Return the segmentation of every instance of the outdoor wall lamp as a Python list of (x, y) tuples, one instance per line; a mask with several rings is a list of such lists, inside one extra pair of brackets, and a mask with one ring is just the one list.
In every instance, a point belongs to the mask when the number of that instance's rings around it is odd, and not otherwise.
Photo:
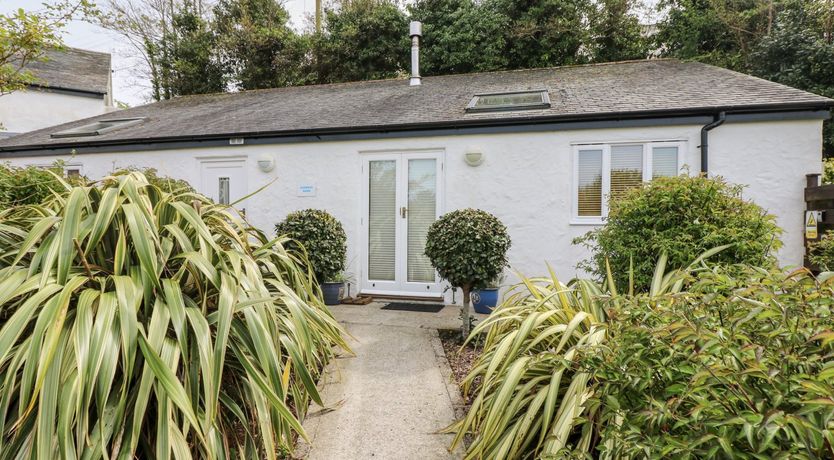
[(267, 173), (273, 170), (275, 166), (275, 162), (273, 157), (268, 154), (263, 154), (258, 157), (257, 164), (260, 171)]
[(478, 166), (483, 163), (484, 159), (484, 155), (479, 149), (471, 148), (466, 151), (464, 155), (464, 159), (466, 164), (473, 167)]

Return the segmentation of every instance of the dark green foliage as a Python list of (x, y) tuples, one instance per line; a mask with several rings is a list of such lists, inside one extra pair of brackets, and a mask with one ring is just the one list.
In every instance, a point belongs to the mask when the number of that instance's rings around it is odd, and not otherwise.
[(508, 264), (506, 254), (512, 244), (504, 224), (493, 215), (485, 211), (473, 209), (463, 209), (447, 213), (431, 225), (428, 231), (425, 252), (439, 275), (453, 286), (463, 288), (465, 292), (469, 289), (484, 288), (499, 275)]
[(606, 62), (639, 59), (645, 58), (648, 53), (648, 41), (642, 36), (638, 17), (633, 12), (635, 7), (639, 0), (601, 0), (595, 4), (590, 16), (589, 34), (590, 32), (589, 45), (592, 62)]
[(246, 90), (287, 86), (308, 83), (307, 65), (308, 49), (306, 38), (295, 33), (289, 25), (289, 14), (280, 1), (274, 0), (221, 0), (214, 8), (214, 29), (217, 36), (220, 57), (226, 73), (239, 89)]
[(499, 70), (507, 67), (507, 59), (503, 52), (507, 46), (506, 31), (509, 25), (509, 18), (494, 9), (493, 4), (483, 4), (474, 0), (418, 0), (409, 6), (410, 18), (422, 22), (424, 35), (421, 47), (421, 74), (426, 76)]
[(829, 231), (823, 234), (819, 241), (811, 243), (809, 246), (810, 251), (809, 255), (810, 261), (820, 269), (828, 271), (834, 271), (834, 232)]
[(164, 44), (169, 47), (168, 56), (164, 71), (170, 73), (169, 84), (165, 90), (168, 98), (180, 95), (199, 94), (222, 92), (225, 88), (225, 80), (221, 66), (214, 54), (215, 38), (209, 29), (209, 25), (205, 19), (201, 17), (193, 1), (185, 0), (181, 9), (174, 14), (172, 20), (172, 31), (165, 37)]
[(277, 235), (292, 238), (285, 246), (289, 250), (297, 253), (306, 252), (306, 256), (318, 281), (323, 282), (333, 281), (345, 269), (347, 248), (346, 241), (346, 235), (341, 223), (334, 217), (324, 210), (308, 209), (291, 213), (281, 222), (276, 225), (275, 230)]
[(324, 11), (324, 32), (315, 38), (313, 51), (318, 83), (326, 83), (388, 78), (393, 77), (408, 69), (410, 42), (408, 35), (408, 19), (393, 1), (385, 0), (356, 0), (340, 4), (340, 8), (331, 8)]
[(714, 458), (831, 458), (834, 454), (834, 374), (831, 358), (834, 353), (834, 298), (833, 279), (817, 280), (800, 271), (790, 275), (756, 268), (736, 269), (733, 276), (719, 269), (699, 273), (684, 292), (656, 297), (642, 295), (631, 298), (622, 296), (610, 305), (607, 341), (586, 354), (584, 367), (593, 373), (592, 384), (596, 391), (588, 406), (597, 408), (597, 425), (602, 427), (596, 449), (613, 458)]
[(66, 193), (66, 187), (56, 176), (63, 176), (64, 172), (62, 164), (57, 164), (50, 168), (43, 168), (31, 166), (22, 168), (5, 164), (0, 166), (0, 208), (6, 208), (14, 206), (38, 204), (57, 193)]
[(720, 178), (691, 177), (683, 175), (669, 178), (658, 178), (642, 187), (625, 193), (619, 199), (611, 201), (608, 218), (605, 225), (573, 241), (588, 246), (594, 252), (590, 258), (579, 265), (603, 280), (606, 275), (606, 260), (610, 265), (618, 288), (623, 290), (628, 288), (630, 269), (633, 265), (634, 283), (637, 290), (646, 290), (650, 283), (657, 255), (666, 252), (671, 267), (683, 267), (709, 249), (725, 245), (732, 246), (712, 258), (712, 262), (719, 264), (745, 263), (769, 267), (774, 261), (773, 253), (782, 245), (778, 238), (782, 231), (775, 225), (775, 218), (756, 205), (741, 198), (742, 187), (729, 184)]
[(567, 65), (587, 62), (589, 58), (580, 52), (584, 44), (588, 43), (589, 32), (583, 21), (592, 12), (593, 6), (591, 0), (487, 0), (494, 10), (506, 16), (511, 21), (506, 30), (508, 67), (512, 69)]

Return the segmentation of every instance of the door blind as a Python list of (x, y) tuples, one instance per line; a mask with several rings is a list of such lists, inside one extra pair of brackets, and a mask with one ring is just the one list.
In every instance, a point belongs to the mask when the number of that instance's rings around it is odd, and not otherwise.
[(641, 186), (643, 179), (643, 145), (618, 145), (611, 147), (611, 155), (610, 196), (611, 200), (616, 200), (629, 190), (633, 188)]
[(407, 282), (435, 282), (435, 272), (425, 252), (428, 228), (436, 220), (436, 173), (436, 159), (417, 159), (408, 161), (408, 195), (407, 218)]
[(602, 158), (603, 154), (602, 150), (580, 150), (578, 156), (578, 216), (602, 216)]
[(368, 276), (370, 280), (395, 281), (396, 263), (395, 251), (396, 247), (396, 161), (387, 160), (385, 161), (371, 161), (369, 167), (369, 211), (368, 258), (369, 262), (368, 271)]

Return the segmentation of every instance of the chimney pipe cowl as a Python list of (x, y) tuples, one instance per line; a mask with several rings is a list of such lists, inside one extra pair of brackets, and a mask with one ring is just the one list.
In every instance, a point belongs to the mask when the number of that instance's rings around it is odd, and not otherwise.
[(409, 82), (410, 86), (416, 86), (421, 85), (421, 78), (419, 70), (419, 63), (420, 39), (422, 36), (422, 23), (418, 21), (411, 21), (409, 29), (412, 43), (411, 46), (411, 76)]

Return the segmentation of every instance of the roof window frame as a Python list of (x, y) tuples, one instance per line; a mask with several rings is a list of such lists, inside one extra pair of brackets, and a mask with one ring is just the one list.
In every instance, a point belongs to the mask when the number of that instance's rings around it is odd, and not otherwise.
[[(551, 107), (551, 103), (547, 89), (531, 89), (526, 90), (499, 92), (476, 94), (472, 97), (466, 108), (466, 113), (502, 112), (509, 111), (546, 109)], [(509, 96), (519, 94), (534, 94), (536, 93), (540, 94), (542, 99), (540, 103), (520, 104), (506, 104), (483, 107), (478, 107), (477, 104), (480, 98), (491, 96)]]
[[(50, 138), (63, 138), (86, 137), (91, 137), (101, 135), (111, 131), (139, 124), (146, 120), (146, 117), (133, 117), (131, 118), (105, 119), (94, 121), (84, 125), (55, 132), (50, 134)], [(110, 126), (106, 126), (96, 129), (92, 129), (96, 126), (105, 123), (114, 123)]]

